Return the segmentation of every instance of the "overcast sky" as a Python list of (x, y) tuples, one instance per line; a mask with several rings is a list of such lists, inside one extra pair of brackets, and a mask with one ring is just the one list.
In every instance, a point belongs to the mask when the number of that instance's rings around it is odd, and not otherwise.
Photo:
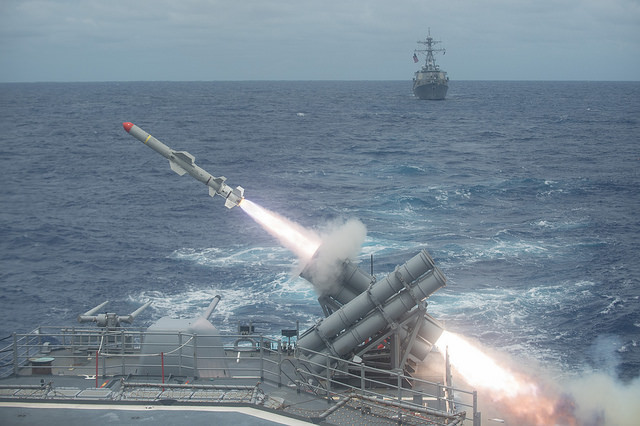
[(411, 59), (418, 40), (425, 38), (428, 30), (447, 52), (435, 58), (452, 80), (640, 80), (640, 0), (315, 0), (0, 0), (0, 82), (42, 81), (235, 80), (408, 80), (418, 67)]

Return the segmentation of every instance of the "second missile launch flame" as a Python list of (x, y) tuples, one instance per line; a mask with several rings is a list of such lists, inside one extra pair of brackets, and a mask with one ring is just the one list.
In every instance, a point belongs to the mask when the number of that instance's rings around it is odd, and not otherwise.
[(209, 195), (212, 197), (217, 194), (225, 199), (225, 206), (229, 209), (241, 203), (244, 198), (244, 190), (240, 185), (233, 189), (224, 183), (226, 179), (225, 176), (215, 177), (195, 164), (195, 157), (191, 154), (185, 151), (176, 151), (170, 148), (142, 129), (131, 122), (126, 122), (122, 125), (128, 133), (145, 144), (164, 157), (168, 159), (172, 170), (181, 176), (187, 173), (191, 176), (209, 187)]

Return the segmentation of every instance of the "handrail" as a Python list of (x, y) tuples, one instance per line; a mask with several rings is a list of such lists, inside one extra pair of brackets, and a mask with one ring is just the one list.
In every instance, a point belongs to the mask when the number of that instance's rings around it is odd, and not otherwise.
[[(261, 335), (197, 335), (189, 333), (161, 332), (149, 332), (142, 329), (128, 328), (113, 330), (66, 327), (41, 327), (37, 333), (14, 334), (12, 343), (0, 348), (0, 378), (13, 375), (31, 374), (33, 357), (52, 357), (60, 366), (64, 362), (74, 366), (73, 372), (60, 368), (49, 374), (94, 376), (97, 372), (103, 376), (127, 376), (144, 366), (157, 369), (159, 376), (161, 363), (171, 376), (199, 376), (207, 371), (210, 377), (227, 377), (271, 381), (281, 386), (283, 377), (291, 381), (300, 391), (311, 392), (330, 401), (337, 397), (342, 404), (346, 395), (367, 402), (383, 403), (394, 409), (439, 416), (460, 423), (460, 417), (472, 412), (475, 419), (477, 411), (474, 392), (405, 375), (401, 372), (384, 370), (325, 354), (301, 348), (297, 348), (292, 356), (286, 356), (280, 340)], [(459, 395), (455, 402), (462, 411), (451, 413), (439, 410), (424, 412), (424, 404), (406, 401), (416, 395), (441, 402), (440, 407), (447, 407), (452, 403), (450, 390)], [(238, 351), (233, 341), (250, 338), (259, 343), (254, 351)], [(174, 338), (153, 341), (153, 335), (166, 335)], [(466, 404), (464, 396), (475, 399), (473, 404)], [(404, 387), (403, 382), (410, 382), (414, 387)], [(165, 383), (164, 388), (181, 387)], [(101, 362), (100, 366), (95, 358), (96, 350)], [(428, 392), (427, 387), (433, 387), (433, 392)], [(296, 373), (294, 377), (290, 376), (291, 370)], [(57, 369), (55, 362), (50, 368)]]
[[(280, 362), (281, 365), (285, 363), (290, 363), (292, 368), (296, 371), (296, 367), (292, 360), (287, 358), (286, 358)], [(288, 375), (285, 371), (281, 371), (282, 376), (283, 375), (293, 383), (297, 382), (295, 381), (297, 380), (293, 378)]]
[[(451, 399), (446, 396), (424, 394), (411, 389), (402, 388), (399, 384), (404, 380), (411, 380), (414, 384), (431, 385), (436, 386), (440, 389), (449, 389), (471, 398), (474, 402), (468, 403), (461, 400), (456, 400), (456, 404), (466, 408), (474, 413), (474, 418), (477, 412), (476, 395), (477, 393), (440, 384), (413, 377), (406, 376), (400, 373), (367, 366), (350, 361), (323, 354), (326, 357), (330, 359), (328, 364), (333, 363), (336, 367), (326, 367), (331, 369), (331, 373), (334, 373), (347, 371), (345, 375), (354, 378), (358, 377), (348, 372), (349, 368), (340, 369), (337, 366), (341, 364), (348, 366), (355, 367), (374, 375), (386, 376), (391, 381), (396, 380), (399, 385), (392, 385), (370, 377), (365, 379), (365, 382), (375, 387), (386, 388), (390, 391), (396, 391), (399, 395), (394, 395), (390, 393), (382, 393), (376, 392), (370, 389), (366, 389), (366, 385), (358, 387), (346, 383), (333, 381), (335, 385), (339, 385), (350, 389), (360, 395), (380, 401), (385, 398), (395, 398), (400, 402), (399, 393), (405, 393), (411, 395), (423, 394), (425, 396), (433, 398), (445, 403), (454, 403)], [(312, 368), (306, 368), (309, 372), (306, 380), (301, 381), (306, 387), (312, 387), (317, 386), (330, 375), (324, 372), (314, 373)], [(313, 358), (318, 352), (306, 349), (298, 348), (298, 353), (299, 359), (303, 364), (320, 365), (308, 359)], [(422, 405), (402, 402), (413, 409), (420, 409)], [(309, 384), (309, 379), (313, 379), (315, 385)], [(302, 352), (311, 354), (308, 356), (302, 356)], [(332, 392), (335, 396), (338, 393)], [(462, 411), (459, 413), (464, 413), (467, 411)]]

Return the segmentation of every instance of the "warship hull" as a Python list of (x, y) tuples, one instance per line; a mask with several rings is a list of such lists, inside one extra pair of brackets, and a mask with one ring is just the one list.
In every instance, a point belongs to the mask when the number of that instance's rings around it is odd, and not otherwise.
[(426, 82), (415, 81), (414, 83), (413, 92), (415, 96), (422, 100), (444, 100), (447, 94), (448, 86), (445, 82)]

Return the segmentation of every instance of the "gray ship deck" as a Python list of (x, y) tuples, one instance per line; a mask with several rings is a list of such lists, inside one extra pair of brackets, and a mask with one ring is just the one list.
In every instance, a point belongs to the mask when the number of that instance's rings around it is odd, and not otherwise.
[[(224, 336), (225, 342), (220, 348), (195, 347), (194, 336), (183, 335), (185, 344), (175, 348), (173, 359), (166, 353), (145, 353), (142, 330), (124, 329), (109, 333), (96, 329), (62, 329), (13, 336), (13, 341), (0, 351), (0, 413), (4, 424), (31, 424), (49, 422), (71, 424), (86, 424), (87, 418), (121, 424), (137, 424), (143, 420), (152, 420), (158, 424), (192, 423), (231, 422), (237, 425), (272, 424), (433, 424), (451, 425), (480, 423), (473, 405), (475, 394), (449, 388), (438, 382), (438, 375), (428, 381), (326, 357), (327, 368), (319, 374), (313, 373), (300, 351), (285, 350), (282, 342), (261, 336)], [(414, 376), (425, 377), (431, 374), (424, 365)], [(238, 346), (251, 341), (250, 346)]]

